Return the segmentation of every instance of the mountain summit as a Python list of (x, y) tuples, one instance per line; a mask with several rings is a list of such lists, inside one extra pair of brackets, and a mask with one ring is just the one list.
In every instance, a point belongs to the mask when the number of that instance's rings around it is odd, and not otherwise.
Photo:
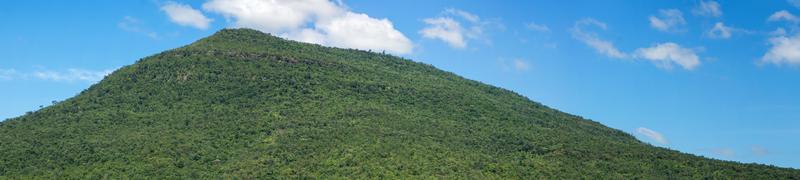
[(325, 178), (426, 178), (433, 177), (486, 179), (491, 178), (560, 179), (599, 178), (604, 179), (724, 178), (745, 179), (799, 179), (800, 171), (787, 168), (713, 160), (648, 145), (623, 132), (583, 118), (561, 112), (530, 100), (513, 92), (464, 78), (431, 66), (386, 54), (326, 47), (286, 40), (250, 29), (227, 29), (189, 45), (147, 57), (120, 69), (74, 97), (20, 117), (0, 122), (0, 178), (113, 178), (117, 177), (210, 178), (320, 177)]

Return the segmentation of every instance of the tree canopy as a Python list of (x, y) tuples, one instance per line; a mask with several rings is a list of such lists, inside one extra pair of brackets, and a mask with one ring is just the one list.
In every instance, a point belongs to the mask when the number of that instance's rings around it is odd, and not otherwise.
[(800, 170), (755, 164), (745, 164), (709, 159), (649, 145), (621, 131), (609, 128), (599, 123), (555, 110), (510, 91), (463, 78), (425, 64), (390, 55), (357, 50), (332, 48), (286, 40), (250, 29), (227, 29), (189, 45), (150, 56), (118, 70), (76, 96), (23, 116), (0, 122), (0, 178), (136, 178), (149, 177), (172, 178), (363, 178), (451, 178), (504, 179), (508, 178), (563, 179), (595, 178), (610, 179), (720, 178), (747, 179), (800, 179)]

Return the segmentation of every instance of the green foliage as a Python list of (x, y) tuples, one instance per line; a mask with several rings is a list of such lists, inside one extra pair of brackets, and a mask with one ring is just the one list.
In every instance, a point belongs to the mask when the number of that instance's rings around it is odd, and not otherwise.
[(427, 65), (389, 55), (327, 47), (284, 40), (251, 29), (224, 30), (190, 45), (151, 56), (120, 69), (75, 97), (29, 114), (0, 123), (0, 179), (53, 178), (83, 179), (88, 178), (234, 178), (377, 178), (576, 179), (591, 178), (614, 179), (689, 179), (712, 178), (737, 179), (799, 179), (800, 171), (756, 164), (744, 164), (708, 159), (644, 144), (624, 132), (606, 127), (598, 123), (551, 109), (512, 92), (463, 78)]

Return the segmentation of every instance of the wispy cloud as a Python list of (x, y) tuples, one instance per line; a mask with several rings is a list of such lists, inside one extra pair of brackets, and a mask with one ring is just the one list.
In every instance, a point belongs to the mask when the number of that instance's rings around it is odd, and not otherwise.
[(650, 61), (660, 68), (671, 69), (672, 65), (676, 64), (687, 70), (692, 70), (700, 64), (699, 58), (694, 50), (682, 47), (678, 43), (669, 42), (656, 44), (652, 47), (640, 48), (636, 49), (632, 54), (626, 53), (616, 48), (613, 42), (606, 40), (600, 38), (595, 32), (584, 29), (590, 27), (595, 27), (601, 30), (607, 30), (608, 26), (604, 23), (590, 18), (587, 18), (576, 22), (572, 29), (573, 37), (594, 49), (599, 53), (612, 58), (623, 59), (638, 59)]
[(650, 16), (649, 19), (651, 27), (658, 30), (666, 32), (681, 32), (686, 30), (682, 26), (686, 24), (686, 22), (681, 11), (676, 9), (664, 9), (660, 10), (658, 16)]
[(452, 8), (448, 8), (442, 12), (440, 16), (423, 19), (423, 21), (427, 26), (418, 32), (425, 38), (441, 40), (454, 48), (463, 49), (469, 46), (469, 40), (485, 40), (488, 44), (489, 40), (485, 36), (486, 29), (492, 26), (496, 26), (502, 28), (502, 24), (495, 21), (485, 20), (474, 14), (461, 10)]
[(768, 35), (773, 36), (785, 36), (787, 33), (785, 29), (780, 27), (776, 29), (775, 30), (768, 33)]
[(18, 72), (14, 69), (0, 69), (0, 80), (10, 80), (14, 79), (17, 75)]
[(796, 24), (799, 22), (800, 22), (800, 18), (792, 14), (786, 10), (782, 10), (774, 13), (770, 16), (769, 16), (767, 20), (775, 22), (776, 21), (784, 21)]
[(114, 71), (112, 69), (96, 71), (81, 69), (76, 69), (72, 68), (74, 69), (69, 69), (60, 71), (52, 70), (39, 70), (28, 72), (22, 72), (15, 69), (0, 69), (0, 80), (8, 81), (11, 80), (22, 80), (35, 79), (58, 82), (96, 82), (102, 79), (107, 75)]
[(604, 40), (600, 38), (596, 33), (589, 31), (584, 30), (584, 28), (593, 27), (598, 28), (602, 30), (607, 30), (607, 25), (604, 23), (590, 18), (586, 18), (576, 22), (571, 30), (573, 37), (581, 41), (594, 49), (598, 52), (612, 58), (628, 58), (629, 56), (618, 49), (615, 46), (611, 41)]
[(713, 153), (719, 156), (730, 157), (732, 157), (736, 155), (736, 151), (730, 148), (713, 148), (715, 149), (711, 149), (712, 153)]
[(534, 22), (530, 22), (526, 24), (525, 25), (525, 26), (527, 29), (539, 32), (549, 32), (551, 31), (549, 27), (546, 25), (542, 24), (538, 24)]
[(798, 8), (800, 8), (800, 0), (787, 0), (788, 3)]
[(521, 59), (516, 59), (513, 61), (513, 65), (514, 69), (521, 71), (525, 71), (529, 69), (529, 66), (527, 62)]
[(438, 17), (436, 18), (428, 18), (423, 20), (428, 26), (419, 32), (423, 37), (433, 39), (438, 39), (443, 41), (452, 47), (461, 49), (467, 47), (467, 42), (465, 39), (465, 31), (462, 27), (460, 23), (451, 18), (447, 17)]
[(528, 71), (530, 68), (530, 64), (525, 60), (521, 58), (515, 58), (511, 60), (507, 60), (503, 58), (500, 58), (499, 60), (502, 67), (504, 71), (512, 71), (519, 72)]
[(125, 31), (130, 32), (143, 34), (153, 39), (158, 39), (159, 37), (158, 33), (155, 32), (148, 29), (144, 27), (144, 23), (138, 19), (131, 16), (124, 16), (122, 20), (121, 21), (117, 23), (118, 29), (119, 28)]
[(748, 30), (727, 26), (722, 22), (719, 22), (715, 23), (714, 27), (705, 33), (706, 36), (710, 38), (717, 39), (727, 39), (731, 38), (734, 33), (745, 34), (752, 34), (753, 32)]
[(166, 13), (171, 21), (182, 26), (188, 26), (193, 27), (199, 29), (207, 29), (211, 21), (213, 20), (208, 18), (199, 11), (195, 9), (188, 5), (179, 3), (172, 1), (167, 1), (160, 9)]
[(65, 71), (37, 71), (32, 74), (34, 78), (35, 77), (40, 79), (47, 80), (63, 82), (71, 82), (80, 81), (95, 82), (103, 79), (107, 75), (114, 71), (110, 70), (94, 71), (81, 69), (69, 69)]
[(736, 156), (736, 150), (726, 147), (716, 147), (714, 148), (700, 148), (697, 150), (702, 151), (708, 153), (714, 156), (726, 158), (730, 158)]
[(636, 129), (636, 132), (650, 139), (651, 140), (663, 145), (669, 144), (666, 138), (660, 133), (650, 129), (642, 127), (640, 127)]
[(770, 154), (770, 151), (767, 149), (761, 146), (756, 145), (751, 147), (751, 153), (752, 153), (757, 156), (765, 156)]
[(700, 0), (698, 6), (694, 8), (692, 12), (696, 15), (710, 17), (719, 17), (723, 15), (722, 8), (721, 10), (721, 6), (718, 2), (711, 0), (708, 1), (704, 0)]
[(451, 14), (459, 16), (473, 23), (479, 23), (481, 19), (480, 18), (480, 17), (474, 14), (458, 9), (453, 8), (449, 8), (445, 10), (444, 13), (449, 14)]
[(732, 33), (733, 29), (730, 27), (725, 26), (722, 22), (717, 22), (713, 28), (709, 31), (706, 33), (708, 37), (722, 39), (726, 39), (730, 38)]

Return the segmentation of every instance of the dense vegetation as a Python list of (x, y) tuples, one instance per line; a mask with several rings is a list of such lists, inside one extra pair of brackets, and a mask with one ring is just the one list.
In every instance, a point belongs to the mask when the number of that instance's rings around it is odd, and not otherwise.
[(193, 178), (318, 177), (423, 178), (428, 177), (558, 179), (597, 178), (621, 179), (702, 178), (770, 179), (799, 179), (800, 170), (712, 160), (644, 144), (624, 132), (606, 127), (598, 123), (551, 109), (512, 92), (463, 78), (427, 65), (389, 55), (356, 50), (331, 48), (284, 40), (251, 29), (224, 30), (190, 45), (151, 56), (120, 69), (75, 97), (17, 118), (0, 122), (0, 178), (75, 178), (132, 177)]

